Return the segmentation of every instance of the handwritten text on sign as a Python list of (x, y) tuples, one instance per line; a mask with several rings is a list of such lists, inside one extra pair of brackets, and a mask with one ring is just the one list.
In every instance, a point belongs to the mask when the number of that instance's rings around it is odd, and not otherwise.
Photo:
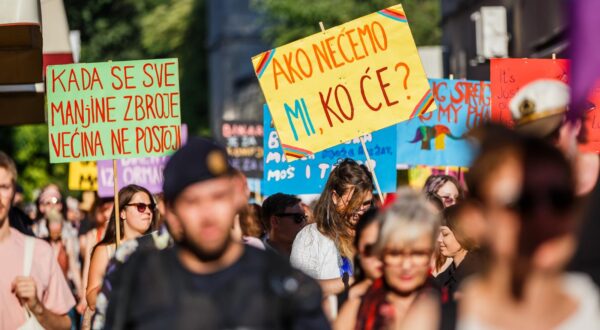
[[(568, 72), (569, 61), (564, 59), (492, 59), (490, 74), (492, 87), (491, 91), (492, 95), (492, 114), (493, 120), (500, 121), (507, 124), (512, 125), (513, 121), (508, 104), (512, 98), (520, 88), (533, 81), (539, 79), (553, 79), (560, 80), (568, 84), (569, 79)], [(587, 142), (580, 145), (580, 149), (585, 152), (593, 152), (600, 153), (600, 113), (598, 109), (600, 106), (600, 87), (596, 86), (591, 92), (588, 98), (589, 103), (596, 105), (585, 112), (584, 126), (585, 125)]]
[(397, 160), (398, 164), (441, 166), (469, 166), (473, 156), (472, 147), (466, 137), (467, 132), (489, 120), (491, 116), (490, 83), (483, 81), (473, 81), (433, 79), (430, 82), (438, 109), (397, 125), (398, 131), (398, 143)]
[[(264, 170), (262, 185), (264, 195), (269, 195), (279, 192), (291, 194), (316, 194), (321, 193), (332, 170), (338, 161), (345, 158), (351, 158), (360, 163), (366, 162), (366, 157), (358, 138), (349, 141), (294, 162), (286, 162), (277, 133), (270, 125), (272, 119), (265, 106), (264, 115), (264, 125), (265, 129), (264, 144), (265, 149)], [(389, 127), (366, 135), (365, 140), (367, 148), (371, 157), (371, 162), (383, 192), (391, 192), (396, 190), (395, 140), (396, 136), (395, 127)]]
[(177, 59), (96, 63), (48, 66), (46, 88), (48, 100), (48, 114), (50, 161), (54, 163), (63, 162), (138, 157), (152, 155), (164, 155), (174, 152), (181, 144), (180, 113), (180, 101)]
[(255, 56), (252, 60), (258, 78), (269, 107), (286, 156), (290, 160), (298, 159), (359, 136), (397, 123), (435, 109), (435, 104), (403, 10), (401, 5), (396, 5), (306, 38)]
[(258, 122), (228, 121), (224, 121), (221, 126), (221, 134), (227, 149), (231, 165), (246, 174), (247, 177), (260, 178), (263, 172), (263, 124)]

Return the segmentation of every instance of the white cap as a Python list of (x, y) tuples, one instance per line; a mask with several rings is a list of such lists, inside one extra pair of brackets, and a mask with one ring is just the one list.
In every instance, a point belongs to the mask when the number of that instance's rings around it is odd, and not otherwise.
[(517, 130), (527, 133), (542, 137), (546, 136), (551, 133), (561, 125), (565, 112), (567, 111), (570, 98), (568, 85), (558, 80), (548, 79), (538, 79), (522, 87), (510, 101), (509, 106), (512, 116), (515, 121)]

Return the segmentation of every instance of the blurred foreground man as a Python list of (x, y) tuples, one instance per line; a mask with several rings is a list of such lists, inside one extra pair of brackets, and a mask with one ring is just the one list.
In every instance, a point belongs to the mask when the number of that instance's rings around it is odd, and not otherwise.
[(110, 294), (105, 325), (107, 329), (321, 329), (329, 327), (321, 308), (321, 292), (317, 283), (276, 256), (233, 241), (231, 235), (231, 229), (237, 209), (236, 183), (224, 149), (208, 139), (192, 138), (171, 158), (164, 171), (164, 194), (166, 206), (166, 217), (170, 229), (181, 233), (176, 239), (175, 247), (166, 250), (135, 253), (119, 271), (120, 285)]
[(15, 190), (17, 175), (15, 164), (6, 154), (0, 151), (0, 323), (0, 329), (17, 329), (21, 327), (25, 329), (70, 329), (71, 322), (67, 314), (74, 305), (75, 301), (50, 246), (44, 241), (23, 234), (9, 226), (8, 216)]
[(579, 236), (579, 246), (571, 262), (570, 270), (586, 272), (593, 278), (596, 284), (600, 286), (600, 242), (598, 238), (600, 234), (600, 222), (598, 218), (600, 212), (600, 208), (597, 202), (600, 200), (600, 187), (598, 179), (600, 172), (600, 157), (594, 153), (581, 153), (578, 144), (585, 141), (585, 132), (582, 132), (583, 124), (582, 118), (574, 122), (565, 121), (570, 99), (569, 88), (565, 83), (556, 80), (540, 79), (526, 85), (516, 93), (509, 105), (513, 117), (516, 123), (516, 129), (521, 132), (549, 140), (557, 146), (570, 161), (575, 174), (576, 186), (576, 193), (580, 200), (580, 207), (587, 206)]

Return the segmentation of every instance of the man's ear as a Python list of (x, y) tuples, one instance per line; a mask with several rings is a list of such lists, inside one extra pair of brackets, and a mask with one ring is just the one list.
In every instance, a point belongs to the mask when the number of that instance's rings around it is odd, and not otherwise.
[(271, 215), (269, 219), (271, 227), (272, 228), (277, 228), (279, 225), (279, 218), (277, 216), (273, 215)]
[(183, 231), (179, 219), (174, 210), (169, 204), (165, 204), (165, 219), (169, 232), (175, 241), (179, 241), (181, 237)]

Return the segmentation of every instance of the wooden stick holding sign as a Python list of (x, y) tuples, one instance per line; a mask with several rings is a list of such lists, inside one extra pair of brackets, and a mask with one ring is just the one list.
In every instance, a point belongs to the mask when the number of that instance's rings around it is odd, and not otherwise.
[(114, 193), (114, 199), (115, 221), (115, 225), (116, 247), (120, 246), (120, 223), (121, 225), (120, 216), (119, 203), (118, 190), (119, 192), (118, 185), (117, 159), (113, 159), (113, 171)]
[[(384, 201), (385, 197), (382, 193), (376, 174), (374, 170), (371, 166), (371, 159), (367, 148), (365, 143), (364, 136), (360, 136), (359, 138), (364, 152), (366, 157), (366, 164), (368, 169), (371, 173), (373, 177), (373, 179), (379, 198), (382, 204)], [(325, 32), (325, 28), (324, 25), (322, 21), (320, 21), (319, 24), (321, 31), (321, 32)]]

